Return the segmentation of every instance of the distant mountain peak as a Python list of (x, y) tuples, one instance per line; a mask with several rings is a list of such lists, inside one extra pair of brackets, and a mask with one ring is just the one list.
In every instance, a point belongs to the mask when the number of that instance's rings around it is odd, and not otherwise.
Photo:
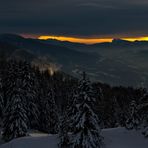
[(17, 34), (6, 33), (4, 34), (0, 34), (0, 38), (15, 38), (17, 39), (20, 38), (18, 39), (23, 38), (22, 36)]
[(18, 44), (22, 44), (20, 43), (25, 40), (22, 36), (14, 34), (0, 34), (0, 42), (6, 43), (10, 43), (9, 44), (17, 46)]

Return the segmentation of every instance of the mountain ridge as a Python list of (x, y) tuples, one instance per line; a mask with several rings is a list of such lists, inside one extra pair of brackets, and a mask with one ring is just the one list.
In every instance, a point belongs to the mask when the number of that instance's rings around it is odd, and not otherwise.
[(41, 61), (40, 59), (47, 64), (49, 61), (49, 65), (57, 65), (58, 69), (63, 71), (74, 76), (79, 77), (79, 73), (85, 71), (93, 81), (99, 81), (113, 85), (119, 85), (139, 87), (141, 86), (148, 87), (148, 45), (148, 41), (139, 41), (131, 42), (118, 39), (119, 40), (114, 40), (110, 43), (101, 43), (90, 45), (81, 44), (51, 40), (44, 41), (37, 39), (26, 38), (16, 35), (8, 34), (0, 35), (0, 44), (10, 44), (7, 50), (11, 53), (11, 57), (19, 56), (23, 59), (28, 59), (32, 62), (37, 61)]

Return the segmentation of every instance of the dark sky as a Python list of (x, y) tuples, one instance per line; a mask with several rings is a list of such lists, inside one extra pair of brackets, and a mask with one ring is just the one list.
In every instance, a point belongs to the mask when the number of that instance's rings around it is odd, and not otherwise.
[(148, 36), (148, 0), (0, 0), (0, 33), (25, 33), (23, 34), (56, 35), (75, 36), (84, 37), (99, 37), (132, 36)]

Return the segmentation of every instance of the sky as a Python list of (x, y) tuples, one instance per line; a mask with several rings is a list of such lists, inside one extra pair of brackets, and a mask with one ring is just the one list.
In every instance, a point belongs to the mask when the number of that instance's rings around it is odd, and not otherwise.
[(120, 38), (127, 38), (148, 37), (148, 0), (0, 0), (0, 33), (12, 33), (21, 34), (25, 36), (34, 37), (46, 36), (53, 37), (69, 37), (77, 39), (94, 39), (100, 39), (104, 41), (103, 39)]

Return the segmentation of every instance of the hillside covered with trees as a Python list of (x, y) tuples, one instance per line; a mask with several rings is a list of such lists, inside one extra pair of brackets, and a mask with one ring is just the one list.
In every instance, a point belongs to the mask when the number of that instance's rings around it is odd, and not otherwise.
[(2, 136), (5, 141), (9, 141), (15, 138), (27, 136), (28, 130), (33, 129), (52, 134), (59, 134), (60, 141), (58, 146), (63, 147), (84, 148), (89, 147), (98, 148), (102, 146), (104, 140), (100, 133), (103, 128), (125, 127), (129, 130), (133, 129), (137, 130), (142, 129), (142, 134), (146, 137), (148, 137), (148, 94), (146, 89), (140, 88), (135, 89), (131, 87), (112, 87), (106, 84), (95, 82), (92, 83), (85, 72), (82, 75), (80, 80), (62, 72), (57, 72), (52, 75), (47, 71), (40, 71), (38, 67), (35, 67), (25, 61), (7, 60), (1, 57), (0, 66), (0, 125), (3, 130)]

